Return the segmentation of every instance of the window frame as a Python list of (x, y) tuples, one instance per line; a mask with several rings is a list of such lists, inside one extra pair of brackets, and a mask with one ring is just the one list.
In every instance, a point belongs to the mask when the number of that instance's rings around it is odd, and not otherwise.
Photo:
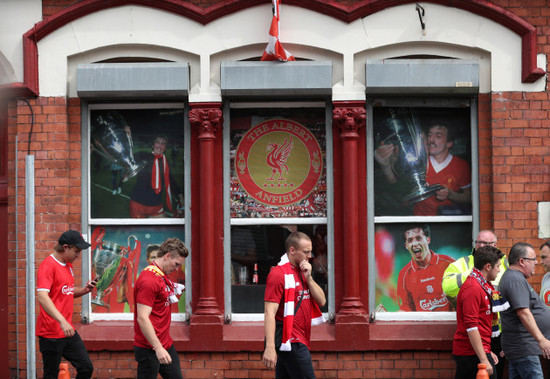
[[(367, 129), (366, 138), (367, 150), (366, 154), (367, 164), (367, 210), (368, 226), (367, 235), (369, 241), (375, 241), (375, 229), (377, 224), (418, 222), (419, 223), (440, 223), (449, 222), (472, 223), (472, 237), (479, 231), (479, 169), (478, 146), (478, 103), (477, 96), (470, 96), (436, 97), (428, 95), (403, 97), (388, 95), (374, 95), (368, 97), (366, 102), (367, 120)], [(374, 175), (374, 168), (375, 164), (374, 157), (374, 130), (373, 109), (377, 100), (383, 100), (385, 105), (435, 108), (442, 107), (458, 107), (459, 103), (469, 102), (470, 112), (471, 183), (472, 195), (472, 215), (454, 216), (375, 216)], [(368, 270), (369, 286), (369, 300), (368, 305), (369, 313), (378, 320), (387, 321), (422, 321), (426, 320), (449, 321), (456, 321), (456, 312), (376, 312), (376, 303), (375, 290), (377, 273), (376, 269), (375, 244), (370, 242), (367, 250), (369, 266)]]
[[(191, 186), (190, 182), (191, 162), (190, 142), (191, 134), (189, 119), (189, 106), (187, 102), (178, 100), (166, 100), (162, 102), (146, 101), (119, 101), (115, 102), (103, 100), (90, 101), (83, 99), (81, 105), (81, 157), (82, 185), (81, 189), (82, 203), (81, 222), (83, 231), (87, 231), (84, 238), (89, 241), (93, 227), (100, 225), (109, 226), (129, 225), (144, 226), (152, 225), (159, 226), (182, 226), (185, 238), (185, 243), (189, 250), (189, 254), (186, 260), (185, 274), (186, 308), (186, 313), (172, 313), (172, 321), (186, 321), (190, 319), (192, 296), (192, 286), (191, 215)], [(90, 111), (100, 109), (167, 109), (165, 108), (182, 109), (184, 114), (182, 128), (183, 128), (184, 148), (183, 155), (184, 165), (183, 169), (184, 217), (180, 218), (152, 219), (146, 219), (124, 218), (91, 218), (91, 211), (90, 144), (91, 138)], [(82, 303), (82, 323), (89, 323), (96, 321), (112, 320), (129, 321), (133, 320), (133, 313), (100, 313), (92, 312), (90, 295)], [(91, 277), (91, 252), (82, 256), (82, 283), (86, 283)]]
[[(265, 102), (229, 101), (224, 102), (223, 153), (224, 222), (224, 305), (226, 322), (237, 321), (264, 321), (264, 313), (232, 313), (231, 278), (231, 227), (239, 225), (267, 225), (300, 224), (304, 225), (327, 224), (328, 293), (327, 297), (328, 312), (324, 315), (333, 321), (335, 315), (334, 252), (334, 204), (332, 119), (332, 106), (330, 102), (321, 100), (315, 101), (292, 101), (285, 100)], [(326, 217), (298, 218), (276, 218), (272, 219), (264, 218), (251, 219), (231, 218), (230, 153), (230, 123), (231, 109), (276, 108), (305, 108), (325, 108), (326, 158), (325, 164), (327, 187), (327, 204)]]

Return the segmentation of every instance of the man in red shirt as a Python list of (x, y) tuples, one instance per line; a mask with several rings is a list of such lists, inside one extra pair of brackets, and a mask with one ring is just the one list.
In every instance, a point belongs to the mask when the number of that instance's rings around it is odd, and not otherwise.
[(134, 348), (135, 358), (138, 363), (137, 378), (156, 378), (159, 373), (164, 378), (176, 379), (183, 378), (181, 371), (179, 358), (169, 332), (171, 321), (171, 304), (177, 301), (177, 287), (168, 277), (173, 271), (180, 269), (188, 255), (188, 250), (182, 241), (176, 238), (169, 238), (161, 244), (156, 259), (140, 273), (135, 285), (134, 294), (135, 301), (134, 316)]
[[(446, 214), (472, 214), (469, 209), (471, 202), (471, 170), (467, 162), (457, 156), (453, 156), (450, 151), (453, 145), (453, 139), (450, 129), (441, 122), (435, 122), (430, 126), (426, 139), (426, 147), (429, 154), (425, 180), (428, 185), (440, 184), (444, 187), (431, 196), (415, 204), (413, 211), (414, 215), (423, 216)], [(376, 161), (380, 166), (387, 181), (391, 184), (397, 183), (398, 178), (393, 166), (397, 159), (398, 149), (396, 145), (390, 144), (384, 144), (377, 148), (374, 155)]]
[[(497, 320), (497, 311), (505, 310), (509, 306), (507, 302), (496, 304), (497, 292), (490, 282), (494, 280), (499, 274), (501, 267), (500, 261), (504, 254), (496, 247), (485, 245), (476, 250), (472, 272), (461, 287), (457, 297), (457, 329), (454, 336), (452, 353), (457, 365), (455, 378), (466, 379), (470, 378), (475, 379), (478, 371), (477, 364), (481, 363), (486, 365), (490, 378), (496, 378), (495, 371), (495, 366), (498, 362), (497, 355), (491, 351), (492, 322)], [(495, 332), (498, 333), (498, 327)]]
[(93, 366), (82, 340), (74, 328), (72, 321), (74, 299), (82, 296), (91, 292), (97, 283), (93, 281), (88, 281), (85, 287), (75, 287), (75, 283), (72, 263), (79, 257), (82, 251), (89, 248), (90, 244), (86, 242), (78, 231), (70, 230), (65, 232), (60, 236), (52, 254), (44, 259), (40, 265), (37, 274), (37, 292), (36, 297), (40, 307), (40, 312), (38, 317), (36, 334), (39, 338), (39, 344), (42, 355), (45, 379), (58, 379), (59, 367), (62, 357), (68, 360), (77, 370), (77, 379), (83, 379), (92, 378)]
[[(312, 278), (312, 265), (308, 262), (312, 257), (312, 241), (306, 234), (299, 232), (293, 232), (288, 237), (285, 244), (286, 252), (277, 266), (272, 269), (266, 280), (265, 301), (265, 318), (264, 322), (266, 343), (263, 359), (265, 366), (271, 369), (275, 369), (275, 378), (301, 378), (308, 379), (315, 378), (309, 350), (311, 325), (323, 322), (323, 317), (319, 309), (326, 301), (324, 292)], [(283, 331), (275, 342), (276, 328), (276, 323), (280, 323), (279, 327)]]
[(411, 255), (411, 261), (401, 269), (398, 277), (397, 288), (397, 292), (400, 310), (405, 311), (452, 311), (451, 304), (448, 299), (442, 288), (442, 281), (443, 275), (448, 265), (455, 260), (448, 256), (436, 253), (430, 250), (429, 245), (431, 241), (430, 233), (430, 229), (428, 225), (406, 225), (403, 230), (404, 245)]

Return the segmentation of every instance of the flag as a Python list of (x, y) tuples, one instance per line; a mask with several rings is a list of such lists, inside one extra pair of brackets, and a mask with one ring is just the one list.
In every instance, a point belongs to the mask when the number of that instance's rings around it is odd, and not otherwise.
[(267, 46), (264, 51), (261, 61), (270, 61), (274, 60), (285, 61), (295, 61), (295, 58), (287, 51), (283, 47), (279, 40), (279, 10), (280, 0), (272, 0), (273, 4), (272, 5), (273, 16), (271, 25), (269, 33), (269, 42)]

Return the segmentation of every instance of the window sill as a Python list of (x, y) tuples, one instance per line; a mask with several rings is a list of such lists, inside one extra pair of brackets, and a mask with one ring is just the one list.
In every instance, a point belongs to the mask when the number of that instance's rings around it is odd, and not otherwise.
[[(456, 321), (377, 321), (373, 323), (326, 323), (312, 328), (312, 351), (335, 351), (412, 350), (451, 350), (452, 340), (456, 327)], [(184, 322), (172, 322), (171, 332), (177, 351), (262, 351), (264, 344), (264, 331), (263, 322), (234, 322), (228, 325), (204, 326), (191, 324)], [(124, 351), (133, 350), (133, 321), (96, 321), (90, 324), (77, 324), (76, 329), (90, 351)]]

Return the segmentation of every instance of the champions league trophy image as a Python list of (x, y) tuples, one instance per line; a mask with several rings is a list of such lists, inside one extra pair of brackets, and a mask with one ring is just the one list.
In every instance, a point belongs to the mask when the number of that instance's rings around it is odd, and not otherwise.
[(133, 154), (133, 143), (129, 127), (123, 117), (117, 111), (107, 111), (93, 115), (91, 123), (92, 127), (92, 138), (93, 144), (97, 152), (111, 162), (120, 166), (125, 170), (123, 175), (122, 182), (125, 182), (134, 176), (145, 167), (145, 162), (136, 163)]
[(432, 196), (439, 190), (443, 188), (441, 184), (429, 185), (426, 182), (426, 177), (428, 154), (424, 135), (420, 127), (412, 114), (402, 116), (397, 114), (395, 110), (390, 110), (391, 117), (386, 121), (390, 134), (380, 143), (392, 143), (398, 147), (398, 156), (395, 164), (395, 168), (401, 178), (405, 180), (410, 191), (403, 199), (404, 203), (413, 204), (422, 201)]
[(91, 299), (91, 303), (109, 308), (109, 305), (103, 302), (103, 299), (105, 292), (111, 285), (114, 281), (120, 262), (123, 257), (123, 246), (115, 243), (104, 241), (93, 250), (92, 265), (92, 277), (97, 278), (97, 293), (96, 297)]

